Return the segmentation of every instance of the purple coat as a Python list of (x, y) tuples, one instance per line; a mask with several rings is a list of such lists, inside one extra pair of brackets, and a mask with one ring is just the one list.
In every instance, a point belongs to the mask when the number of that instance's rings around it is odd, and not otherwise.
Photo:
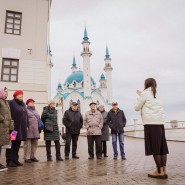
[(9, 103), (10, 108), (11, 112), (12, 119), (14, 120), (14, 130), (18, 131), (17, 138), (16, 140), (19, 141), (25, 141), (27, 138), (28, 119), (27, 110), (25, 104), (25, 103), (17, 101), (19, 100), (14, 99), (12, 100), (10, 100)]
[(39, 139), (40, 137), (40, 135), (38, 127), (38, 120), (40, 117), (39, 113), (36, 111), (34, 107), (29, 107), (28, 105), (27, 109), (28, 117), (29, 127), (27, 133), (27, 139)]

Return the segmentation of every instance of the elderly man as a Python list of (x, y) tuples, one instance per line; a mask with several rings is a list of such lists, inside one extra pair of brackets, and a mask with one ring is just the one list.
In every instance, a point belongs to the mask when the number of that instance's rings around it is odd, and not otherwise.
[(93, 102), (89, 104), (90, 108), (90, 112), (89, 110), (85, 115), (84, 120), (84, 124), (87, 130), (87, 135), (88, 147), (89, 159), (93, 159), (94, 157), (94, 141), (96, 145), (96, 153), (97, 159), (102, 159), (101, 141), (101, 136), (102, 132), (101, 130), (103, 126), (103, 118), (100, 112), (96, 110), (96, 103)]
[(123, 110), (122, 110), (118, 108), (118, 104), (117, 102), (113, 102), (112, 104), (112, 108), (109, 112), (107, 118), (108, 123), (110, 128), (111, 128), (112, 139), (112, 143), (114, 152), (114, 159), (117, 159), (118, 155), (117, 146), (117, 138), (118, 136), (120, 149), (121, 156), (123, 160), (126, 160), (125, 156), (124, 147), (124, 128), (126, 124), (126, 119)]
[(69, 159), (70, 148), (71, 140), (72, 142), (72, 158), (76, 159), (80, 159), (79, 158), (76, 154), (78, 138), (80, 133), (80, 129), (82, 128), (83, 124), (83, 119), (81, 114), (78, 110), (78, 103), (74, 102), (72, 102), (70, 107), (69, 110), (66, 110), (63, 117), (63, 123), (66, 127), (66, 134), (67, 136), (65, 144), (65, 159)]

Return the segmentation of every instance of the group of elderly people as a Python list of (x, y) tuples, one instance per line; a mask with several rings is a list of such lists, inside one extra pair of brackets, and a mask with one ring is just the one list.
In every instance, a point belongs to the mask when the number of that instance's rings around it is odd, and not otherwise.
[[(57, 119), (57, 111), (55, 108), (55, 101), (51, 100), (48, 105), (43, 108), (43, 111), (41, 117), (35, 107), (35, 101), (31, 98), (24, 103), (22, 90), (18, 90), (14, 92), (12, 100), (7, 101), (8, 93), (8, 89), (5, 87), (0, 88), (0, 157), (1, 155), (2, 146), (6, 146), (6, 167), (0, 163), (0, 172), (7, 170), (7, 167), (18, 167), (24, 165), (19, 160), (19, 151), (22, 141), (24, 141), (24, 159), (25, 163), (31, 163), (40, 161), (36, 157), (36, 153), (41, 131), (44, 130), (44, 137), (46, 148), (47, 161), (52, 161), (51, 146), (51, 141), (54, 141), (56, 152), (56, 161), (63, 161), (60, 149), (60, 134)], [(126, 124), (126, 120), (124, 112), (118, 106), (117, 102), (112, 102), (112, 109), (108, 112), (106, 112), (103, 105), (97, 105), (93, 102), (89, 103), (90, 110), (85, 113), (83, 118), (81, 114), (77, 102), (71, 102), (69, 109), (65, 111), (62, 121), (66, 128), (66, 132), (62, 134), (62, 137), (65, 141), (65, 147), (64, 151), (66, 160), (70, 159), (70, 146), (72, 141), (72, 159), (79, 159), (77, 152), (77, 144), (81, 129), (84, 125), (87, 131), (87, 137), (89, 160), (94, 159), (95, 155), (97, 159), (107, 158), (107, 141), (109, 141), (109, 127), (111, 130), (113, 151), (114, 153), (114, 159), (118, 159), (117, 139), (119, 142), (121, 159), (126, 161), (124, 146), (124, 128)], [(168, 148), (165, 136), (164, 123), (165, 123), (163, 107), (156, 90), (157, 86), (155, 79), (151, 78), (145, 80), (145, 87), (143, 91), (137, 90), (138, 98), (135, 108), (136, 111), (141, 111), (141, 114), (144, 127), (145, 143), (145, 155), (153, 155), (157, 170), (148, 174), (149, 177), (163, 179), (168, 178), (166, 167)], [(94, 153), (94, 143), (96, 149)]]

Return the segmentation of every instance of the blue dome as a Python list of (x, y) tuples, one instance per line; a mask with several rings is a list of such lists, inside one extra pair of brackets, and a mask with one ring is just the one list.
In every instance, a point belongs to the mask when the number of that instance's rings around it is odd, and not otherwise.
[[(68, 76), (65, 82), (66, 85), (66, 83), (70, 84), (74, 81), (78, 82), (76, 83), (81, 83), (83, 80), (83, 71), (77, 71)], [(93, 78), (91, 76), (91, 82), (94, 86), (96, 84)]]

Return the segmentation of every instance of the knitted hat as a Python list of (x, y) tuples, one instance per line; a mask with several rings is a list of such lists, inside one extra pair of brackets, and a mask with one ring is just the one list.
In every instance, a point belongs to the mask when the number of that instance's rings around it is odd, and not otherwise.
[(17, 97), (19, 95), (23, 95), (23, 91), (21, 90), (16, 90), (13, 95), (13, 97)]
[(27, 105), (31, 102), (36, 102), (31, 98), (26, 101), (26, 105)]

